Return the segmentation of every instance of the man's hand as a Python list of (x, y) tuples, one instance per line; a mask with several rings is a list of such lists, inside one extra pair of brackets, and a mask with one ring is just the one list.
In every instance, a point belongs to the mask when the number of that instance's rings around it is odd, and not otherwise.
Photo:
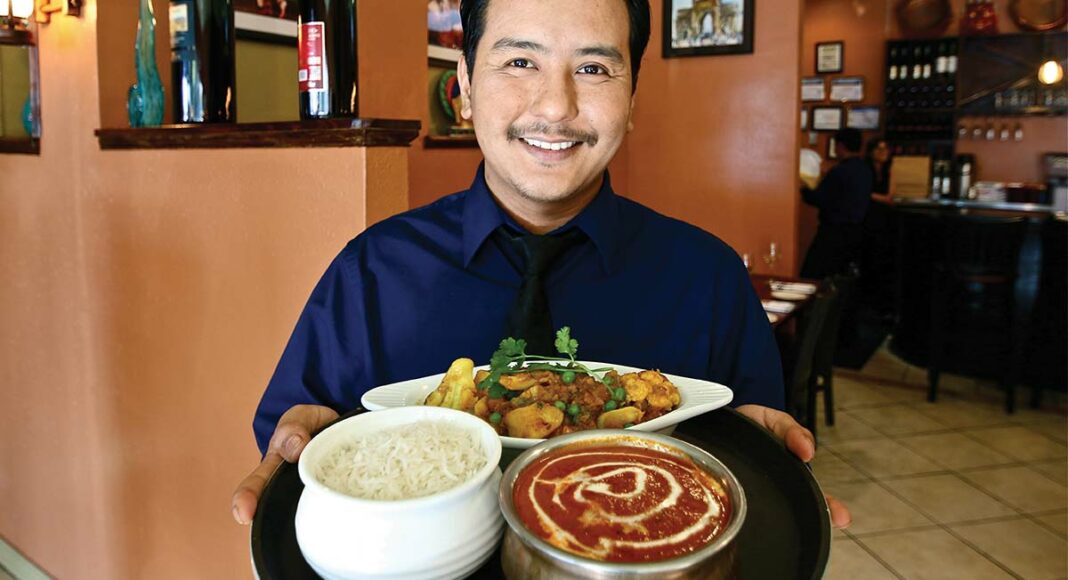
[(281, 417), (271, 438), (265, 455), (260, 465), (239, 484), (232, 497), (232, 513), (235, 520), (242, 524), (250, 524), (255, 514), (260, 496), (268, 480), (283, 460), (291, 463), (295, 463), (314, 432), (338, 418), (338, 414), (328, 407), (312, 405), (297, 405), (286, 411)]
[[(810, 431), (803, 427), (789, 414), (759, 405), (743, 405), (736, 408), (737, 411), (761, 425), (770, 431), (778, 438), (783, 441), (788, 449), (806, 463), (810, 461), (815, 455), (815, 440)], [(851, 516), (848, 509), (844, 504), (827, 494), (826, 499), (831, 515), (832, 524), (837, 528), (844, 528), (849, 526), (851, 522)]]

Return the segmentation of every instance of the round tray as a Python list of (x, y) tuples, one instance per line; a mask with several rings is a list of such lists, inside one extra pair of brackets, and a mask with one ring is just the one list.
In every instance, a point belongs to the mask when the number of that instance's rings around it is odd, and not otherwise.
[[(825, 499), (810, 470), (767, 431), (732, 409), (722, 409), (679, 424), (673, 436), (705, 449), (725, 464), (740, 481), (748, 499), (749, 507), (746, 521), (738, 538), (738, 579), (765, 579), (769, 578), (807, 580), (821, 578), (827, 563), (830, 547), (831, 527)], [(283, 463), (265, 487), (251, 530), (251, 550), (254, 569), (259, 578), (266, 580), (319, 578), (303, 558), (296, 540), (294, 518), (298, 501), (303, 488), (295, 464)], [(486, 564), (469, 578), (480, 579), (503, 579), (498, 551)], [(506, 453), (501, 462), (510, 461), (515, 455)]]

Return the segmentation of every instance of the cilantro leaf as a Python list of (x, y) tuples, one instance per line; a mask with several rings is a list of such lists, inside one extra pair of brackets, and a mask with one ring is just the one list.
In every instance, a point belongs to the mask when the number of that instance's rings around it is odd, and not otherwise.
[(555, 346), (558, 352), (568, 356), (573, 362), (577, 354), (578, 346), (578, 342), (570, 337), (570, 329), (567, 325), (558, 330), (556, 335)]

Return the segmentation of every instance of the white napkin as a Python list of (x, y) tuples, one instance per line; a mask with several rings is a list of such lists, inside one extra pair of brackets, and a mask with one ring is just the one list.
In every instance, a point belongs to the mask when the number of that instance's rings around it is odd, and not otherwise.
[(762, 305), (765, 311), (770, 312), (785, 314), (792, 312), (796, 307), (794, 303), (784, 301), (770, 300), (762, 300)]
[(770, 288), (775, 291), (782, 291), (806, 294), (814, 294), (818, 288), (815, 284), (792, 282), (773, 281), (769, 283)]

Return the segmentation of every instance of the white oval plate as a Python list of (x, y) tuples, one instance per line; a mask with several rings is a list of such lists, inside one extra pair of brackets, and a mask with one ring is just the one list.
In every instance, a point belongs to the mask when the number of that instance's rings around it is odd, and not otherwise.
[[(727, 405), (733, 398), (732, 389), (717, 383), (674, 375), (664, 374), (678, 388), (680, 395), (680, 404), (678, 408), (657, 418), (635, 425), (632, 429), (643, 431), (656, 431), (671, 427), (685, 420)], [(438, 387), (445, 373), (381, 386), (370, 390), (361, 397), (361, 404), (366, 410), (374, 411), (396, 407), (421, 405), (428, 395)], [(545, 439), (529, 439), (501, 436), (502, 446), (509, 448), (526, 449)], [(584, 361), (578, 361), (590, 368), (612, 367), (622, 374), (645, 370), (628, 366)], [(488, 369), (488, 366), (479, 366), (475, 370)]]
[(810, 295), (798, 292), (784, 291), (771, 291), (771, 297), (781, 300), (794, 301), (800, 301), (808, 299)]

